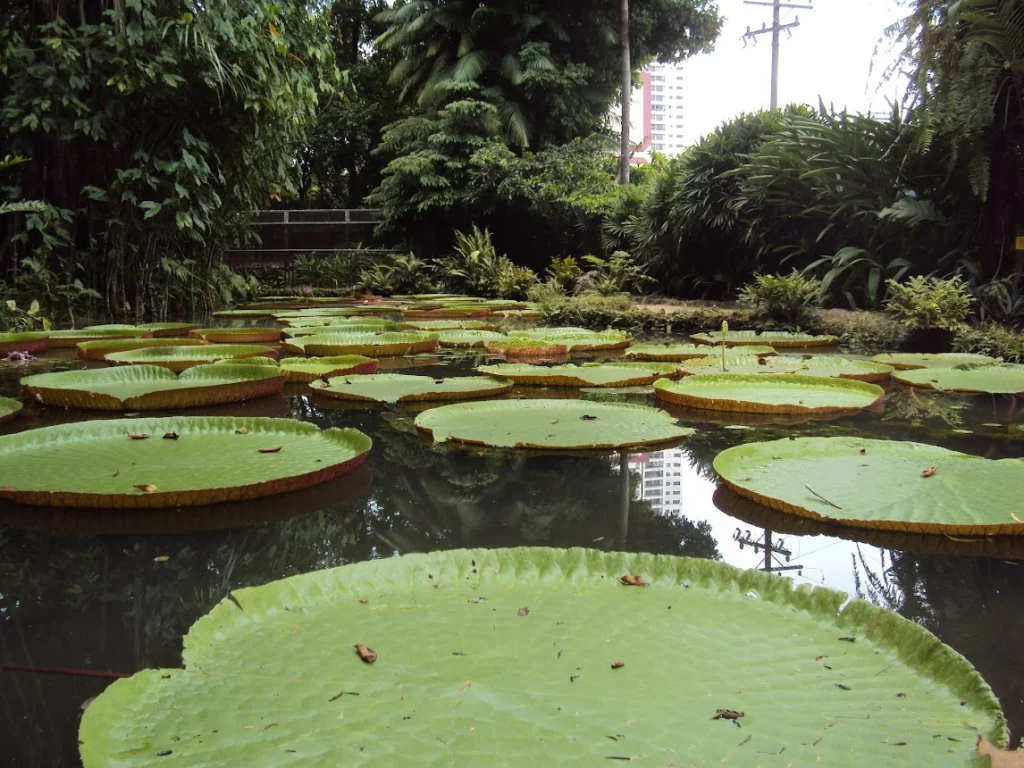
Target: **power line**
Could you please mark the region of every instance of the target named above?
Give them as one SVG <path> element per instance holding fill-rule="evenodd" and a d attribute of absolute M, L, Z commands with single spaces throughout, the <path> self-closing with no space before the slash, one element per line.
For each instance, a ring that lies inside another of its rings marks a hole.
<path fill-rule="evenodd" d="M 768 2 L 764 0 L 744 0 L 744 4 L 749 5 L 768 6 L 772 7 L 773 19 L 771 28 L 763 22 L 760 30 L 753 30 L 748 26 L 746 31 L 741 38 L 746 46 L 747 40 L 751 40 L 756 45 L 758 35 L 771 33 L 772 37 L 771 79 L 770 108 L 775 110 L 778 106 L 779 33 L 784 30 L 791 36 L 791 30 L 800 25 L 799 16 L 794 16 L 794 21 L 786 24 L 780 24 L 780 13 L 782 9 L 798 9 L 813 10 L 813 6 L 789 3 L 784 3 L 779 0 Z"/>

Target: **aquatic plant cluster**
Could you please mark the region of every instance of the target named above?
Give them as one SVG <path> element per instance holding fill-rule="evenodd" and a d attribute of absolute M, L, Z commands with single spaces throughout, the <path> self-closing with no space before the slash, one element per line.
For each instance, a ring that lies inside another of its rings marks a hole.
<path fill-rule="evenodd" d="M 678 702 L 689 750 L 722 759 L 752 740 L 791 761 L 883 760 L 894 745 L 911 746 L 918 764 L 972 765 L 977 747 L 998 755 L 1009 737 L 999 703 L 977 670 L 928 631 L 886 610 L 825 589 L 795 588 L 790 581 L 705 560 L 587 550 L 522 548 L 409 555 L 315 572 L 231 593 L 185 636 L 184 669 L 145 670 L 111 685 L 82 716 L 78 742 L 84 766 L 148 765 L 164 758 L 219 767 L 257 761 L 299 766 L 325 757 L 357 761 L 415 747 L 421 764 L 518 764 L 557 749 L 564 761 L 625 760 L 680 746 L 664 729 L 664 702 L 680 699 L 673 680 L 683 674 L 703 693 Z M 879 354 L 870 359 L 840 356 L 836 336 L 721 328 L 659 341 L 635 340 L 627 331 L 536 326 L 537 308 L 525 302 L 437 294 L 358 299 L 273 298 L 215 313 L 213 322 L 98 326 L 0 335 L 0 350 L 22 373 L 23 400 L 0 398 L 0 420 L 14 424 L 36 409 L 113 412 L 120 418 L 82 419 L 0 435 L 0 500 L 38 507 L 176 509 L 258 499 L 354 476 L 373 446 L 360 429 L 229 413 L 233 405 L 288 393 L 343 409 L 401 408 L 430 450 L 501 451 L 526 455 L 609 454 L 671 447 L 700 436 L 701 423 L 793 425 L 882 416 L 890 392 L 1024 395 L 1024 367 L 979 354 Z M 990 459 L 917 442 L 792 434 L 781 439 L 744 442 L 717 453 L 713 461 L 722 493 L 808 523 L 945 536 L 1021 536 L 1013 490 L 1024 486 L 1024 459 Z M 729 653 L 727 637 L 739 631 L 761 638 L 770 655 L 747 659 Z M 405 373 L 463 356 L 479 361 L 472 376 Z M 540 739 L 521 713 L 545 717 L 554 731 L 575 734 L 557 748 Z M 771 687 L 748 686 L 753 677 L 798 679 L 798 694 L 779 703 Z M 83 364 L 70 370 L 47 370 L 51 350 L 74 347 Z M 205 406 L 221 406 L 215 415 L 173 415 Z M 401 687 L 393 685 L 395 663 L 403 669 Z M 413 649 L 399 637 L 421 638 Z"/>

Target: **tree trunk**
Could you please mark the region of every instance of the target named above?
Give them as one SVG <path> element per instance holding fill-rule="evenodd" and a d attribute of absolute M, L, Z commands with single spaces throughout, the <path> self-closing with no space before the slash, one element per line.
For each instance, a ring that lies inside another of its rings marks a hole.
<path fill-rule="evenodd" d="M 621 77 L 622 95 L 621 112 L 620 158 L 618 183 L 624 185 L 629 183 L 630 177 L 630 167 L 629 163 L 631 153 L 630 130 L 630 106 L 632 86 L 632 74 L 630 56 L 629 31 L 629 0 L 620 0 Z"/>

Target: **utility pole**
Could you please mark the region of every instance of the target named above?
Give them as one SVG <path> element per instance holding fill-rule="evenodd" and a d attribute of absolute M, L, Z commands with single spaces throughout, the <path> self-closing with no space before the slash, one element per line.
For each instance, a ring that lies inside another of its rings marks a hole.
<path fill-rule="evenodd" d="M 629 0 L 620 0 L 620 63 L 622 96 L 620 146 L 618 184 L 627 185 L 630 181 L 630 157 L 631 153 L 630 130 L 631 117 L 630 112 L 630 105 L 632 93 L 632 74 L 630 48 Z"/>
<path fill-rule="evenodd" d="M 774 110 L 778 108 L 779 33 L 784 29 L 791 38 L 791 30 L 800 25 L 799 16 L 794 16 L 794 21 L 787 24 L 780 24 L 780 14 L 782 9 L 797 9 L 814 10 L 812 5 L 785 3 L 780 0 L 744 0 L 745 5 L 771 6 L 773 14 L 772 27 L 767 27 L 763 22 L 760 30 L 753 30 L 748 26 L 742 38 L 745 47 L 747 40 L 751 40 L 756 46 L 757 36 L 771 32 L 772 38 L 770 109 Z"/>
<path fill-rule="evenodd" d="M 737 542 L 741 550 L 746 546 L 751 546 L 756 554 L 764 549 L 764 564 L 761 570 L 770 573 L 778 573 L 783 571 L 796 570 L 802 575 L 803 565 L 789 564 L 792 552 L 786 548 L 784 540 L 780 537 L 773 545 L 772 532 L 765 528 L 762 539 L 754 539 L 750 530 L 742 531 L 738 527 L 733 534 L 733 540 Z M 784 556 L 785 564 L 780 560 L 778 555 Z"/>

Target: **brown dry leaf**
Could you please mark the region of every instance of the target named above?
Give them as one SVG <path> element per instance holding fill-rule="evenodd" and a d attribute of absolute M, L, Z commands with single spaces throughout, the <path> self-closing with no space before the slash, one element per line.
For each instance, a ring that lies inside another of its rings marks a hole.
<path fill-rule="evenodd" d="M 142 440 L 149 439 L 150 435 L 146 433 L 128 433 L 128 437 L 133 440 Z"/>
<path fill-rule="evenodd" d="M 610 664 L 612 669 L 619 669 L 623 667 L 624 667 L 624 662 L 620 661 L 615 661 Z"/>
<path fill-rule="evenodd" d="M 365 645 L 361 644 L 355 644 L 354 647 L 361 660 L 369 664 L 374 663 L 378 658 L 376 653 L 371 649 Z"/>
<path fill-rule="evenodd" d="M 646 586 L 649 584 L 641 577 L 627 574 L 621 577 L 621 583 L 625 585 L 636 586 Z"/>
<path fill-rule="evenodd" d="M 715 714 L 712 719 L 738 720 L 740 718 L 744 717 L 745 713 L 742 711 L 727 709 L 716 709 Z"/>
<path fill-rule="evenodd" d="M 550 422 L 552 425 L 557 424 L 560 422 L 558 421 L 560 420 L 556 419 Z"/>
<path fill-rule="evenodd" d="M 160 563 L 167 562 L 170 558 L 166 555 L 161 555 L 153 558 L 153 563 Z"/>
<path fill-rule="evenodd" d="M 137 484 L 133 487 L 145 493 L 150 493 L 154 492 L 158 489 L 155 485 L 147 484 Z"/>
<path fill-rule="evenodd" d="M 179 434 L 175 432 L 165 432 L 161 439 L 170 440 L 175 440 L 179 439 Z"/>
<path fill-rule="evenodd" d="M 528 616 L 530 612 L 528 607 L 521 607 L 517 612 L 517 616 L 523 617 Z"/>
<path fill-rule="evenodd" d="M 1024 750 L 1009 751 L 1000 749 L 987 740 L 984 736 L 979 736 L 977 744 L 977 750 L 979 754 L 990 758 L 990 762 L 991 768 L 1024 768 Z"/>
<path fill-rule="evenodd" d="M 933 466 L 921 472 L 921 476 L 924 478 L 930 477 L 936 474 L 937 470 L 937 467 Z"/>
<path fill-rule="evenodd" d="M 861 455 L 865 455 L 866 454 L 866 450 L 865 448 L 861 448 L 859 451 L 860 456 Z"/>
<path fill-rule="evenodd" d="M 244 428 L 245 427 L 241 427 L 235 430 L 235 434 L 243 435 L 248 434 L 248 429 Z"/>
<path fill-rule="evenodd" d="M 260 448 L 258 450 L 259 453 L 276 453 L 281 451 L 283 446 L 276 446 L 272 447 L 268 447 Z"/>
<path fill-rule="evenodd" d="M 590 415 L 585 414 L 580 416 L 580 420 L 585 421 L 590 421 L 597 420 L 598 417 Z"/>

